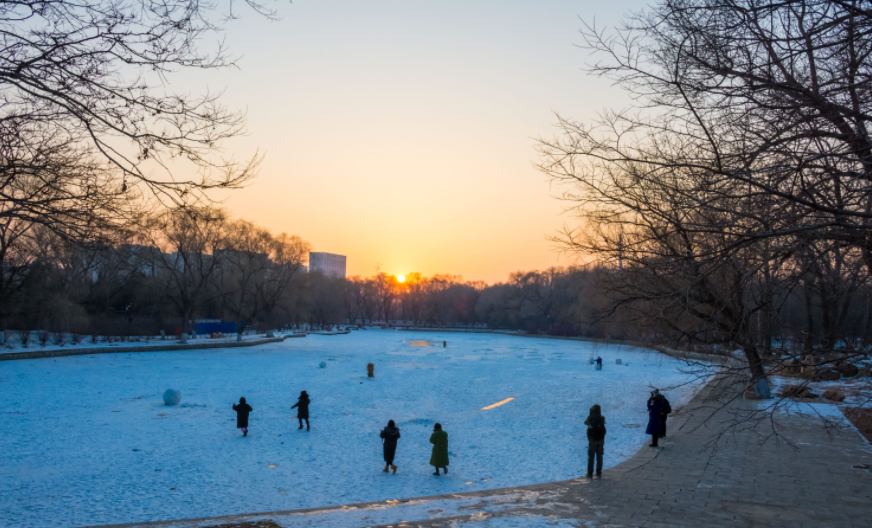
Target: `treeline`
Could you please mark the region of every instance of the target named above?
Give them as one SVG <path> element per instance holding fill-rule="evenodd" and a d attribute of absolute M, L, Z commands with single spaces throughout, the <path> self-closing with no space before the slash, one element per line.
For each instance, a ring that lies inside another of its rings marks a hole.
<path fill-rule="evenodd" d="M 417 273 L 408 274 L 402 283 L 394 276 L 382 273 L 366 278 L 333 279 L 316 275 L 309 276 L 308 286 L 308 322 L 316 324 L 336 324 L 346 322 L 448 328 L 454 327 L 520 330 L 528 333 L 640 341 L 683 347 L 717 344 L 737 346 L 701 324 L 697 334 L 690 334 L 682 324 L 693 321 L 677 312 L 663 312 L 663 305 L 653 301 L 626 302 L 626 282 L 638 289 L 639 272 L 628 267 L 622 270 L 604 266 L 551 268 L 547 270 L 512 273 L 506 282 L 489 285 L 479 282 L 465 282 L 459 276 L 443 275 L 425 277 Z M 872 288 L 858 273 L 858 267 L 843 265 L 834 267 L 815 266 L 798 278 L 786 274 L 743 293 L 749 296 L 763 294 L 777 296 L 777 304 L 769 311 L 759 310 L 748 321 L 747 333 L 765 354 L 780 349 L 791 351 L 841 347 L 864 348 L 871 341 Z M 647 287 L 658 286 L 653 280 Z"/>
<path fill-rule="evenodd" d="M 304 263 L 310 249 L 309 244 L 295 236 L 273 233 L 248 221 L 231 219 L 220 209 L 204 208 L 178 208 L 145 217 L 139 229 L 124 231 L 121 243 L 86 242 L 64 238 L 39 225 L 31 225 L 14 239 L 0 235 L 4 249 L 2 282 L 0 286 L 0 314 L 3 330 L 11 329 L 100 335 L 157 334 L 161 329 L 170 334 L 191 331 L 193 322 L 200 317 L 218 318 L 238 323 L 241 329 L 256 323 L 279 325 L 293 319 L 305 281 Z"/>
<path fill-rule="evenodd" d="M 600 266 L 551 268 L 547 270 L 512 273 L 505 282 L 490 285 L 453 275 L 409 273 L 403 280 L 383 272 L 370 277 L 335 278 L 304 270 L 311 246 L 296 235 L 275 234 L 250 222 L 230 218 L 222 209 L 184 207 L 145 216 L 136 230 L 126 230 L 115 243 L 72 241 L 36 224 L 10 238 L 11 229 L 0 231 L 3 265 L 0 287 L 0 329 L 117 336 L 189 332 L 197 319 L 216 319 L 237 323 L 237 328 L 273 329 L 307 325 L 379 324 L 438 328 L 505 329 L 540 334 L 643 341 L 681 346 L 722 343 L 731 345 L 699 310 L 692 313 L 684 302 L 670 301 L 672 276 L 624 247 L 620 267 Z M 707 276 L 711 288 L 723 294 L 713 308 L 730 310 L 727 299 L 758 307 L 747 319 L 744 335 L 765 355 L 779 348 L 804 350 L 865 347 L 871 338 L 872 288 L 855 252 L 828 248 L 832 261 L 809 249 L 784 262 L 778 273 L 758 274 L 741 283 L 724 274 Z M 663 294 L 643 299 L 638 292 L 659 291 Z M 734 259 L 725 265 L 740 269 Z"/>

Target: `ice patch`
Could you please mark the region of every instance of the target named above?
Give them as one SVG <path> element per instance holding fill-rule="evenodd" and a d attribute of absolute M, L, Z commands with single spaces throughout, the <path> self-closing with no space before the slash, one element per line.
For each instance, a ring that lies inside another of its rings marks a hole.
<path fill-rule="evenodd" d="M 648 386 L 675 387 L 691 377 L 680 372 L 681 363 L 655 353 L 601 345 L 595 351 L 604 358 L 632 359 L 633 368 L 610 367 L 597 372 L 587 364 L 591 343 L 480 334 L 395 333 L 358 332 L 345 336 L 311 336 L 249 349 L 228 349 L 67 357 L 3 363 L 0 399 L 7 402 L 3 425 L 16 434 L 0 435 L 0 525 L 33 528 L 138 522 L 286 510 L 421 496 L 440 495 L 575 478 L 584 473 L 586 450 L 584 419 L 591 404 L 601 404 L 609 423 L 604 467 L 611 467 L 635 453 L 647 440 L 641 429 L 622 426 L 646 423 Z M 450 474 L 435 478 L 429 465 L 431 425 L 441 422 L 449 435 Z M 379 433 L 392 418 L 403 431 L 397 450 L 397 474 L 385 474 Z M 428 519 L 427 509 L 451 509 L 430 503 L 402 517 L 386 516 L 383 522 L 338 522 L 324 526 L 363 526 L 388 524 L 399 519 Z M 311 394 L 310 431 L 299 430 L 293 403 L 302 389 Z M 252 407 L 247 438 L 236 429 L 236 415 L 230 407 L 243 395 Z M 165 408 L 161 394 L 169 386 L 196 397 L 196 403 Z M 694 387 L 686 386 L 666 393 L 675 409 L 692 397 Z M 404 347 L 403 339 L 450 342 L 450 348 Z M 377 364 L 377 377 L 362 383 L 368 361 Z M 484 412 L 481 408 L 514 396 L 513 402 Z M 326 358 L 338 358 L 325 370 L 316 366 Z M 499 507 L 491 500 L 486 512 Z M 560 356 L 559 369 L 550 362 Z"/>

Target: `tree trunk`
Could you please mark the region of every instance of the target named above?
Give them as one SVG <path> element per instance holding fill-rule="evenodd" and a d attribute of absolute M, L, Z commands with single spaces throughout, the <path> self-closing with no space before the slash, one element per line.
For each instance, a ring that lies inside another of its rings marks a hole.
<path fill-rule="evenodd" d="M 813 352 L 814 340 L 814 319 L 812 301 L 811 285 L 808 281 L 804 281 L 803 289 L 805 305 L 806 324 L 804 346 L 805 351 L 809 353 Z"/>

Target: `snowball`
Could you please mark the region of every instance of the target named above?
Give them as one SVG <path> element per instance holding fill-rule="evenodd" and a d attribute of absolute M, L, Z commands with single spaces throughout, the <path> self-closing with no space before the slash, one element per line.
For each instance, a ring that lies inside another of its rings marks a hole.
<path fill-rule="evenodd" d="M 324 363 L 323 360 L 319 365 L 320 368 L 326 368 L 327 365 L 325 361 Z"/>
<path fill-rule="evenodd" d="M 163 399 L 166 405 L 178 405 L 181 400 L 181 395 L 180 391 L 171 389 L 167 389 L 163 395 Z"/>

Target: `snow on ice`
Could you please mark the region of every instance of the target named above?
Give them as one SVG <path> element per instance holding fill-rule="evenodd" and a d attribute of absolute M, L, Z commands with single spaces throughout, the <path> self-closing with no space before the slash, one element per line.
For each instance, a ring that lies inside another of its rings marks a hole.
<path fill-rule="evenodd" d="M 592 404 L 599 403 L 607 420 L 605 467 L 614 466 L 645 444 L 646 400 L 651 387 L 663 389 L 675 408 L 687 402 L 701 382 L 683 371 L 680 362 L 652 351 L 612 345 L 496 335 L 371 330 L 340 336 L 313 336 L 255 347 L 154 353 L 108 354 L 0 362 L 0 397 L 4 402 L 0 455 L 0 525 L 30 527 L 95 525 L 274 511 L 470 491 L 575 478 L 584 473 L 586 458 L 585 418 Z M 432 476 L 429 436 L 438 421 L 449 435 L 449 475 Z M 397 475 L 385 474 L 379 432 L 391 418 L 403 434 L 397 448 Z M 299 430 L 292 406 L 301 390 L 309 392 L 312 431 Z M 252 408 L 248 437 L 241 437 L 231 405 L 244 395 Z M 166 407 L 161 395 L 168 386 L 185 393 L 185 404 Z M 588 361 L 599 354 L 607 365 L 599 372 Z M 367 378 L 366 364 L 375 363 L 376 378 Z"/>

